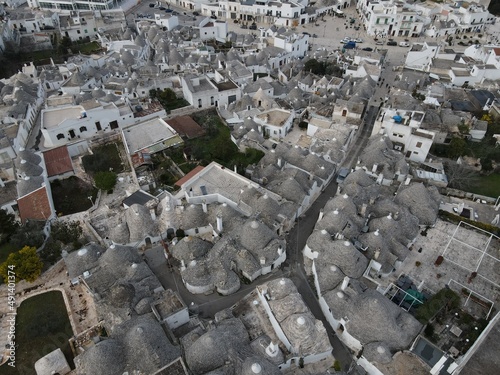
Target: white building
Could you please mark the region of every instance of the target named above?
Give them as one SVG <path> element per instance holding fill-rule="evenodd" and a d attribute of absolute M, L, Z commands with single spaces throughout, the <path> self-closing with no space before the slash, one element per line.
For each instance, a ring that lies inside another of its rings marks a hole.
<path fill-rule="evenodd" d="M 265 111 L 254 117 L 254 121 L 262 126 L 262 130 L 264 134 L 272 138 L 277 139 L 282 139 L 287 135 L 291 128 L 293 121 L 294 117 L 294 113 L 283 109 L 270 109 L 272 110 Z"/>
<path fill-rule="evenodd" d="M 386 134 L 392 142 L 394 149 L 402 152 L 406 157 L 413 161 L 420 162 L 424 162 L 431 147 L 435 136 L 433 132 L 419 128 L 422 124 L 425 114 L 424 112 L 414 111 L 398 110 L 390 108 L 382 108 L 375 122 L 372 134 Z"/>
<path fill-rule="evenodd" d="M 411 69 L 424 71 L 428 71 L 432 64 L 433 59 L 439 54 L 441 46 L 439 44 L 432 42 L 424 42 L 422 43 L 414 43 L 411 48 L 407 55 L 405 62 L 405 67 Z"/>
<path fill-rule="evenodd" d="M 201 13 L 206 16 L 213 16 L 227 20 L 240 20 L 240 22 L 249 22 L 266 23 L 270 25 L 274 25 L 294 27 L 308 23 L 309 17 L 306 11 L 306 6 L 309 4 L 307 0 L 281 2 L 266 0 L 251 2 L 223 0 L 216 3 L 211 3 L 201 4 Z M 175 0 L 178 5 L 186 2 L 180 0 Z"/>
<path fill-rule="evenodd" d="M 181 77 L 182 88 L 184 97 L 192 106 L 196 108 L 221 107 L 225 106 L 241 98 L 241 89 L 230 79 L 224 79 L 221 74 L 216 74 L 213 80 L 204 75 L 200 76 L 189 75 Z"/>
<path fill-rule="evenodd" d="M 424 19 L 415 11 L 406 6 L 401 5 L 391 0 L 386 1 L 368 0 L 362 0 L 357 3 L 357 9 L 359 10 L 361 19 L 368 35 L 382 37 L 392 37 L 396 36 L 403 37 L 419 37 L 424 26 Z"/>
<path fill-rule="evenodd" d="M 48 148 L 60 146 L 82 138 L 87 139 L 102 134 L 112 132 L 124 127 L 155 117 L 162 116 L 166 116 L 164 109 L 142 117 L 142 112 L 134 113 L 130 106 L 126 104 L 119 107 L 113 103 L 101 104 L 95 100 L 81 103 L 80 105 L 75 105 L 46 109 L 42 110 L 41 117 L 41 129 L 44 139 L 44 146 Z"/>
<path fill-rule="evenodd" d="M 114 4 L 114 0 L 56 0 L 52 1 L 36 0 L 27 0 L 29 8 L 38 8 L 50 10 L 55 11 L 88 10 L 105 10 L 113 8 Z"/>

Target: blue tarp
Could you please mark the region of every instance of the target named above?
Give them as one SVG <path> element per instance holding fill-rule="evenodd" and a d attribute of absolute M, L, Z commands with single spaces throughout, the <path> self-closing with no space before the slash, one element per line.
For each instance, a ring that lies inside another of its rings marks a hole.
<path fill-rule="evenodd" d="M 400 123 L 402 121 L 402 117 L 398 115 L 394 116 L 393 115 L 393 119 L 396 121 L 394 122 Z"/>

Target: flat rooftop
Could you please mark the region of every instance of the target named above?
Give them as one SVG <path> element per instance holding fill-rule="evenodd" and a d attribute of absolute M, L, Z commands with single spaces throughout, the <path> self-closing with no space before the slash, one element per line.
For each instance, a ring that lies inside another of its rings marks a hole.
<path fill-rule="evenodd" d="M 85 110 L 82 106 L 73 106 L 69 107 L 59 108 L 54 109 L 42 110 L 42 127 L 46 129 L 50 129 L 56 127 L 65 120 L 70 119 L 79 119 Z"/>
<path fill-rule="evenodd" d="M 282 126 L 290 116 L 290 113 L 286 111 L 280 110 L 273 110 L 266 112 L 259 115 L 257 117 L 263 121 L 270 125 L 278 126 Z"/>
<path fill-rule="evenodd" d="M 194 177 L 187 181 L 182 187 L 185 191 L 192 191 L 193 196 L 200 196 L 214 194 L 219 194 L 234 202 L 239 202 L 241 193 L 246 190 L 250 186 L 254 187 L 259 191 L 267 193 L 269 197 L 278 200 L 279 196 L 258 186 L 258 185 L 226 168 L 214 162 L 213 162 L 200 171 Z"/>
<path fill-rule="evenodd" d="M 129 150 L 131 154 L 142 150 L 149 147 L 168 140 L 178 135 L 168 127 L 168 125 L 159 118 L 155 118 L 126 128 L 123 131 Z"/>
<path fill-rule="evenodd" d="M 426 234 L 418 236 L 407 257 L 394 275 L 389 278 L 395 283 L 397 278 L 403 274 L 411 278 L 418 286 L 422 281 L 423 287 L 435 293 L 447 286 L 454 290 L 461 296 L 462 302 L 461 308 L 476 316 L 484 317 L 488 315 L 492 303 L 497 304 L 499 293 L 499 275 L 494 270 L 500 266 L 497 256 L 500 246 L 500 241 L 496 236 L 463 223 L 459 225 L 443 221 L 439 219 L 434 227 L 427 229 Z M 443 261 L 438 267 L 435 263 L 439 256 L 443 256 Z M 471 278 L 472 272 L 477 272 L 477 277 Z M 474 298 L 468 298 L 471 291 Z"/>
<path fill-rule="evenodd" d="M 163 292 L 164 294 L 164 298 L 156 302 L 154 305 L 155 308 L 159 314 L 162 320 L 166 319 L 170 315 L 186 307 L 182 301 L 179 298 L 176 293 L 169 289 L 168 289 Z"/>

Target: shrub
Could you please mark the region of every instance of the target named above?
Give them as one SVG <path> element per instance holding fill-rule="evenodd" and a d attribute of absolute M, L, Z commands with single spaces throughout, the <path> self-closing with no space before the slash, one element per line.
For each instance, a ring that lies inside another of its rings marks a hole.
<path fill-rule="evenodd" d="M 116 183 L 116 179 L 117 177 L 116 173 L 107 171 L 108 172 L 97 172 L 94 177 L 94 180 L 96 187 L 102 190 L 108 191 L 112 190 Z"/>
<path fill-rule="evenodd" d="M 424 305 L 419 306 L 416 312 L 416 318 L 423 324 L 429 322 L 440 310 L 444 308 L 449 310 L 456 309 L 459 305 L 460 299 L 459 295 L 452 290 L 447 288 L 442 289 L 423 304 Z"/>
<path fill-rule="evenodd" d="M 333 366 L 335 371 L 340 371 L 342 370 L 340 361 L 336 360 L 335 359 L 334 364 Z"/>

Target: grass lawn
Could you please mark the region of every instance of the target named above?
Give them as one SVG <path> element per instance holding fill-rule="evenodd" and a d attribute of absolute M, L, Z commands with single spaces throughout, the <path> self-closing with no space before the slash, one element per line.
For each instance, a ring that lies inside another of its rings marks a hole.
<path fill-rule="evenodd" d="M 483 195 L 495 198 L 500 196 L 500 174 L 494 173 L 486 176 L 481 176 L 477 177 L 476 184 L 469 190 L 476 194 Z"/>
<path fill-rule="evenodd" d="M 255 149 L 248 148 L 245 152 L 240 152 L 235 144 L 231 141 L 230 134 L 230 129 L 224 124 L 215 111 L 209 111 L 205 110 L 196 113 L 190 116 L 207 131 L 205 136 L 195 139 L 186 141 L 183 148 L 177 148 L 164 151 L 177 165 L 186 174 L 199 165 L 208 165 L 211 161 L 215 161 L 228 168 L 233 169 L 236 165 L 239 172 L 243 173 L 245 169 L 248 165 L 258 163 L 264 155 L 262 151 Z M 199 163 L 192 162 L 184 160 L 183 149 L 188 149 L 195 160 L 199 161 Z M 162 162 L 160 156 L 154 162 L 156 167 L 162 167 Z"/>
<path fill-rule="evenodd" d="M 75 176 L 71 177 L 63 180 L 56 180 L 51 183 L 52 196 L 57 214 L 66 215 L 87 210 L 92 205 L 88 197 L 91 196 L 94 203 L 97 196 L 97 189 L 91 185 Z"/>
<path fill-rule="evenodd" d="M 21 249 L 16 248 L 16 247 L 9 243 L 6 243 L 0 246 L 0 263 L 2 263 L 6 260 L 10 253 L 14 252 Z"/>
<path fill-rule="evenodd" d="M 16 323 L 16 367 L 14 368 L 5 364 L 0 368 L 0 373 L 6 375 L 31 375 L 35 374 L 34 363 L 42 357 L 58 348 L 62 350 L 65 355 L 70 367 L 74 367 L 72 353 L 68 341 L 73 335 L 65 304 L 61 292 L 57 291 L 45 293 L 29 298 L 21 303 L 17 310 Z"/>
<path fill-rule="evenodd" d="M 98 42 L 97 41 L 93 41 L 88 43 L 82 44 L 73 45 L 72 44 L 71 49 L 74 53 L 78 53 L 79 52 L 83 54 L 87 54 L 88 55 L 102 50 L 102 48 Z"/>
<path fill-rule="evenodd" d="M 123 164 L 117 147 L 123 146 L 114 143 L 110 143 L 99 147 L 92 150 L 95 155 L 106 159 L 108 163 L 110 168 L 113 168 L 114 173 L 120 173 L 124 171 Z"/>

